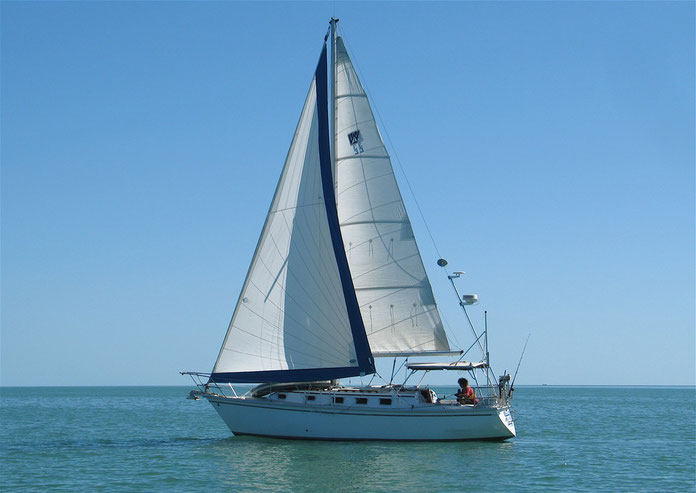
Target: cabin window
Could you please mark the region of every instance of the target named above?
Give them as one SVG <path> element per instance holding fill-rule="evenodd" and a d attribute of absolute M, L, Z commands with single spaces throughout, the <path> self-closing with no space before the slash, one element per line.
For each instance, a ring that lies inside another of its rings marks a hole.
<path fill-rule="evenodd" d="M 356 403 L 359 404 L 367 404 L 367 398 L 356 398 Z"/>
<path fill-rule="evenodd" d="M 392 403 L 392 399 L 390 398 L 380 398 L 380 400 L 379 400 L 381 405 L 391 405 Z"/>
<path fill-rule="evenodd" d="M 276 398 L 281 399 L 286 399 L 286 394 L 278 394 L 278 397 Z"/>
<path fill-rule="evenodd" d="M 306 396 L 307 400 L 310 401 L 314 401 L 316 398 L 317 397 L 313 395 L 310 395 Z"/>
<path fill-rule="evenodd" d="M 342 397 L 334 397 L 333 402 L 334 400 L 334 403 L 342 404 L 344 402 L 344 398 Z"/>

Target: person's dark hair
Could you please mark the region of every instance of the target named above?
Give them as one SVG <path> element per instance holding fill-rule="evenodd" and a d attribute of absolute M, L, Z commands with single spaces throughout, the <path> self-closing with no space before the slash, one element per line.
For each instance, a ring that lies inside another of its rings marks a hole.
<path fill-rule="evenodd" d="M 468 385 L 468 380 L 465 378 L 461 378 L 458 380 L 458 384 L 461 386 L 462 384 L 467 385 Z"/>

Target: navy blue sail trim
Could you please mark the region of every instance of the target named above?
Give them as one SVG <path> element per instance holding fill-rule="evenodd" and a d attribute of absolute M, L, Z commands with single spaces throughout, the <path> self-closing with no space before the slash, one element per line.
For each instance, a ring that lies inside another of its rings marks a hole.
<path fill-rule="evenodd" d="M 357 376 L 361 371 L 358 367 L 354 366 L 348 367 L 302 369 L 258 371 L 244 372 L 222 372 L 214 373 L 210 376 L 209 381 L 219 383 L 256 383 L 271 382 L 276 383 L 299 382 L 306 382 L 326 380 Z"/>
<path fill-rule="evenodd" d="M 330 146 L 327 83 L 327 51 L 325 43 L 315 75 L 316 81 L 318 121 L 319 125 L 319 143 L 320 163 L 323 193 L 327 216 L 334 252 L 341 281 L 358 362 L 359 373 L 369 374 L 375 372 L 374 360 L 372 355 L 354 287 L 347 259 L 340 229 L 334 189 L 334 182 L 330 154 Z"/>
<path fill-rule="evenodd" d="M 318 131 L 321 179 L 325 206 L 332 243 L 340 278 L 356 352 L 357 365 L 345 367 L 298 369 L 239 372 L 224 372 L 212 373 L 209 381 L 221 383 L 302 382 L 335 379 L 374 373 L 375 367 L 354 288 L 341 234 L 336 206 L 330 151 L 327 80 L 327 50 L 325 42 L 315 73 L 316 103 L 318 115 Z"/>

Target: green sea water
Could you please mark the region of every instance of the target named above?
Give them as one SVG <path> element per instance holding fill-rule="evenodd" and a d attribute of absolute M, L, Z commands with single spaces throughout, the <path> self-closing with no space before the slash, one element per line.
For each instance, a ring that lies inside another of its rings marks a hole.
<path fill-rule="evenodd" d="M 518 387 L 513 400 L 518 437 L 505 442 L 402 443 L 382 442 L 319 442 L 233 437 L 208 402 L 186 400 L 188 387 L 128 387 L 0 388 L 0 490 L 121 491 L 413 491 L 591 491 L 696 491 L 696 390 L 692 387 Z M 439 394 L 451 392 L 455 389 L 438 388 Z"/>

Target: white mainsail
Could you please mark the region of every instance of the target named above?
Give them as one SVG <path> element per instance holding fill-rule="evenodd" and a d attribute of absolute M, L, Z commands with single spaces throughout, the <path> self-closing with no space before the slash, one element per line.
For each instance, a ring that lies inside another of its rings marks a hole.
<path fill-rule="evenodd" d="M 376 356 L 406 355 L 450 351 L 449 345 L 394 174 L 390 160 L 365 93 L 340 36 L 336 41 L 335 96 L 335 162 L 338 212 L 342 234 L 354 285 L 372 353 Z"/>
<path fill-rule="evenodd" d="M 338 259 L 344 252 L 336 252 L 336 245 L 341 245 L 329 170 L 328 181 L 331 211 L 324 195 L 323 181 L 320 142 L 323 123 L 325 129 L 326 153 L 326 169 L 330 170 L 327 109 L 320 110 L 323 89 L 323 104 L 327 105 L 326 88 L 326 54 L 324 50 L 301 115 L 266 221 L 225 339 L 213 371 L 213 377 L 220 381 L 285 381 L 289 378 L 313 379 L 321 374 L 310 372 L 317 369 L 335 369 L 326 373 L 331 378 L 359 374 L 359 359 L 351 325 L 350 296 L 345 295 L 342 275 L 350 281 L 346 265 L 345 274 L 339 272 Z M 364 334 L 356 303 L 353 296 L 354 312 L 364 340 Z M 336 226 L 331 230 L 330 213 Z M 364 345 L 369 356 L 366 339 Z"/>

